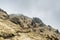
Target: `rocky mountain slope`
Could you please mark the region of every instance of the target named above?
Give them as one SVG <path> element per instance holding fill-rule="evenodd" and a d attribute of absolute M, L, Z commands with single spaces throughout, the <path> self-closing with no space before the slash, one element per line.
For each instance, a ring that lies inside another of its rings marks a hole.
<path fill-rule="evenodd" d="M 0 40 L 60 40 L 60 34 L 58 30 L 53 28 L 49 25 L 44 24 L 41 19 L 40 19 L 36 17 L 31 18 L 20 14 L 21 15 L 16 15 L 14 14 L 8 15 L 7 12 L 1 9 L 0 10 Z"/>

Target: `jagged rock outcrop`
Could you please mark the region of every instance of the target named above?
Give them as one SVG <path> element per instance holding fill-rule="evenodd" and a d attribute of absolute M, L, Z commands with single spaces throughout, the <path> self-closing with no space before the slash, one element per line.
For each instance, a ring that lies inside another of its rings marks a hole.
<path fill-rule="evenodd" d="M 45 25 L 42 21 L 42 20 L 36 17 L 32 18 L 26 17 L 28 16 L 20 15 L 13 15 L 15 14 L 11 15 L 8 15 L 7 12 L 1 9 L 0 10 L 0 40 L 60 40 L 60 34 L 58 30 L 53 28 L 49 25 Z"/>
<path fill-rule="evenodd" d="M 0 8 L 0 18 L 3 19 L 8 19 L 9 17 L 9 16 L 6 11 L 5 11 Z"/>

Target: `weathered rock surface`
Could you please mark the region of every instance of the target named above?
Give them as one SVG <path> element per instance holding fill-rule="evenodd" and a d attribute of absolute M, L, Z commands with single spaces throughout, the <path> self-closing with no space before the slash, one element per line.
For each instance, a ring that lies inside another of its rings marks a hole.
<path fill-rule="evenodd" d="M 7 12 L 3 11 L 5 10 L 0 9 L 0 40 L 60 40 L 60 34 L 58 30 L 53 28 L 49 25 L 46 25 L 42 22 L 43 21 L 36 17 L 32 18 L 30 18 L 29 17 L 22 15 L 13 15 L 15 14 L 11 15 L 8 15 Z"/>

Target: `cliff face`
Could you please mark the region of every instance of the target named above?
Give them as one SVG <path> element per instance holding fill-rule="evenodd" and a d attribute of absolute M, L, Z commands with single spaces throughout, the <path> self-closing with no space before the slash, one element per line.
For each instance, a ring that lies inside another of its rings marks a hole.
<path fill-rule="evenodd" d="M 5 10 L 0 9 L 0 40 L 60 40 L 60 35 L 59 31 L 53 28 L 49 25 L 45 25 L 42 21 L 42 20 L 36 17 L 30 18 L 26 16 L 22 15 L 16 15 L 14 14 L 8 15 L 7 12 L 3 11 Z"/>

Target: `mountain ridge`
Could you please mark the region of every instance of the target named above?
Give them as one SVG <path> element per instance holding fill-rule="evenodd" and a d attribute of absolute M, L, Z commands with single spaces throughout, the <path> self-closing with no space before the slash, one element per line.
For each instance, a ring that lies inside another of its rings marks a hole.
<path fill-rule="evenodd" d="M 56 29 L 53 28 L 49 25 L 44 24 L 42 20 L 39 18 L 35 17 L 31 18 L 23 15 L 16 15 L 14 14 L 12 15 L 13 14 L 9 15 L 7 13 L 7 12 L 1 9 L 0 10 L 0 40 L 60 40 L 60 32 Z"/>

